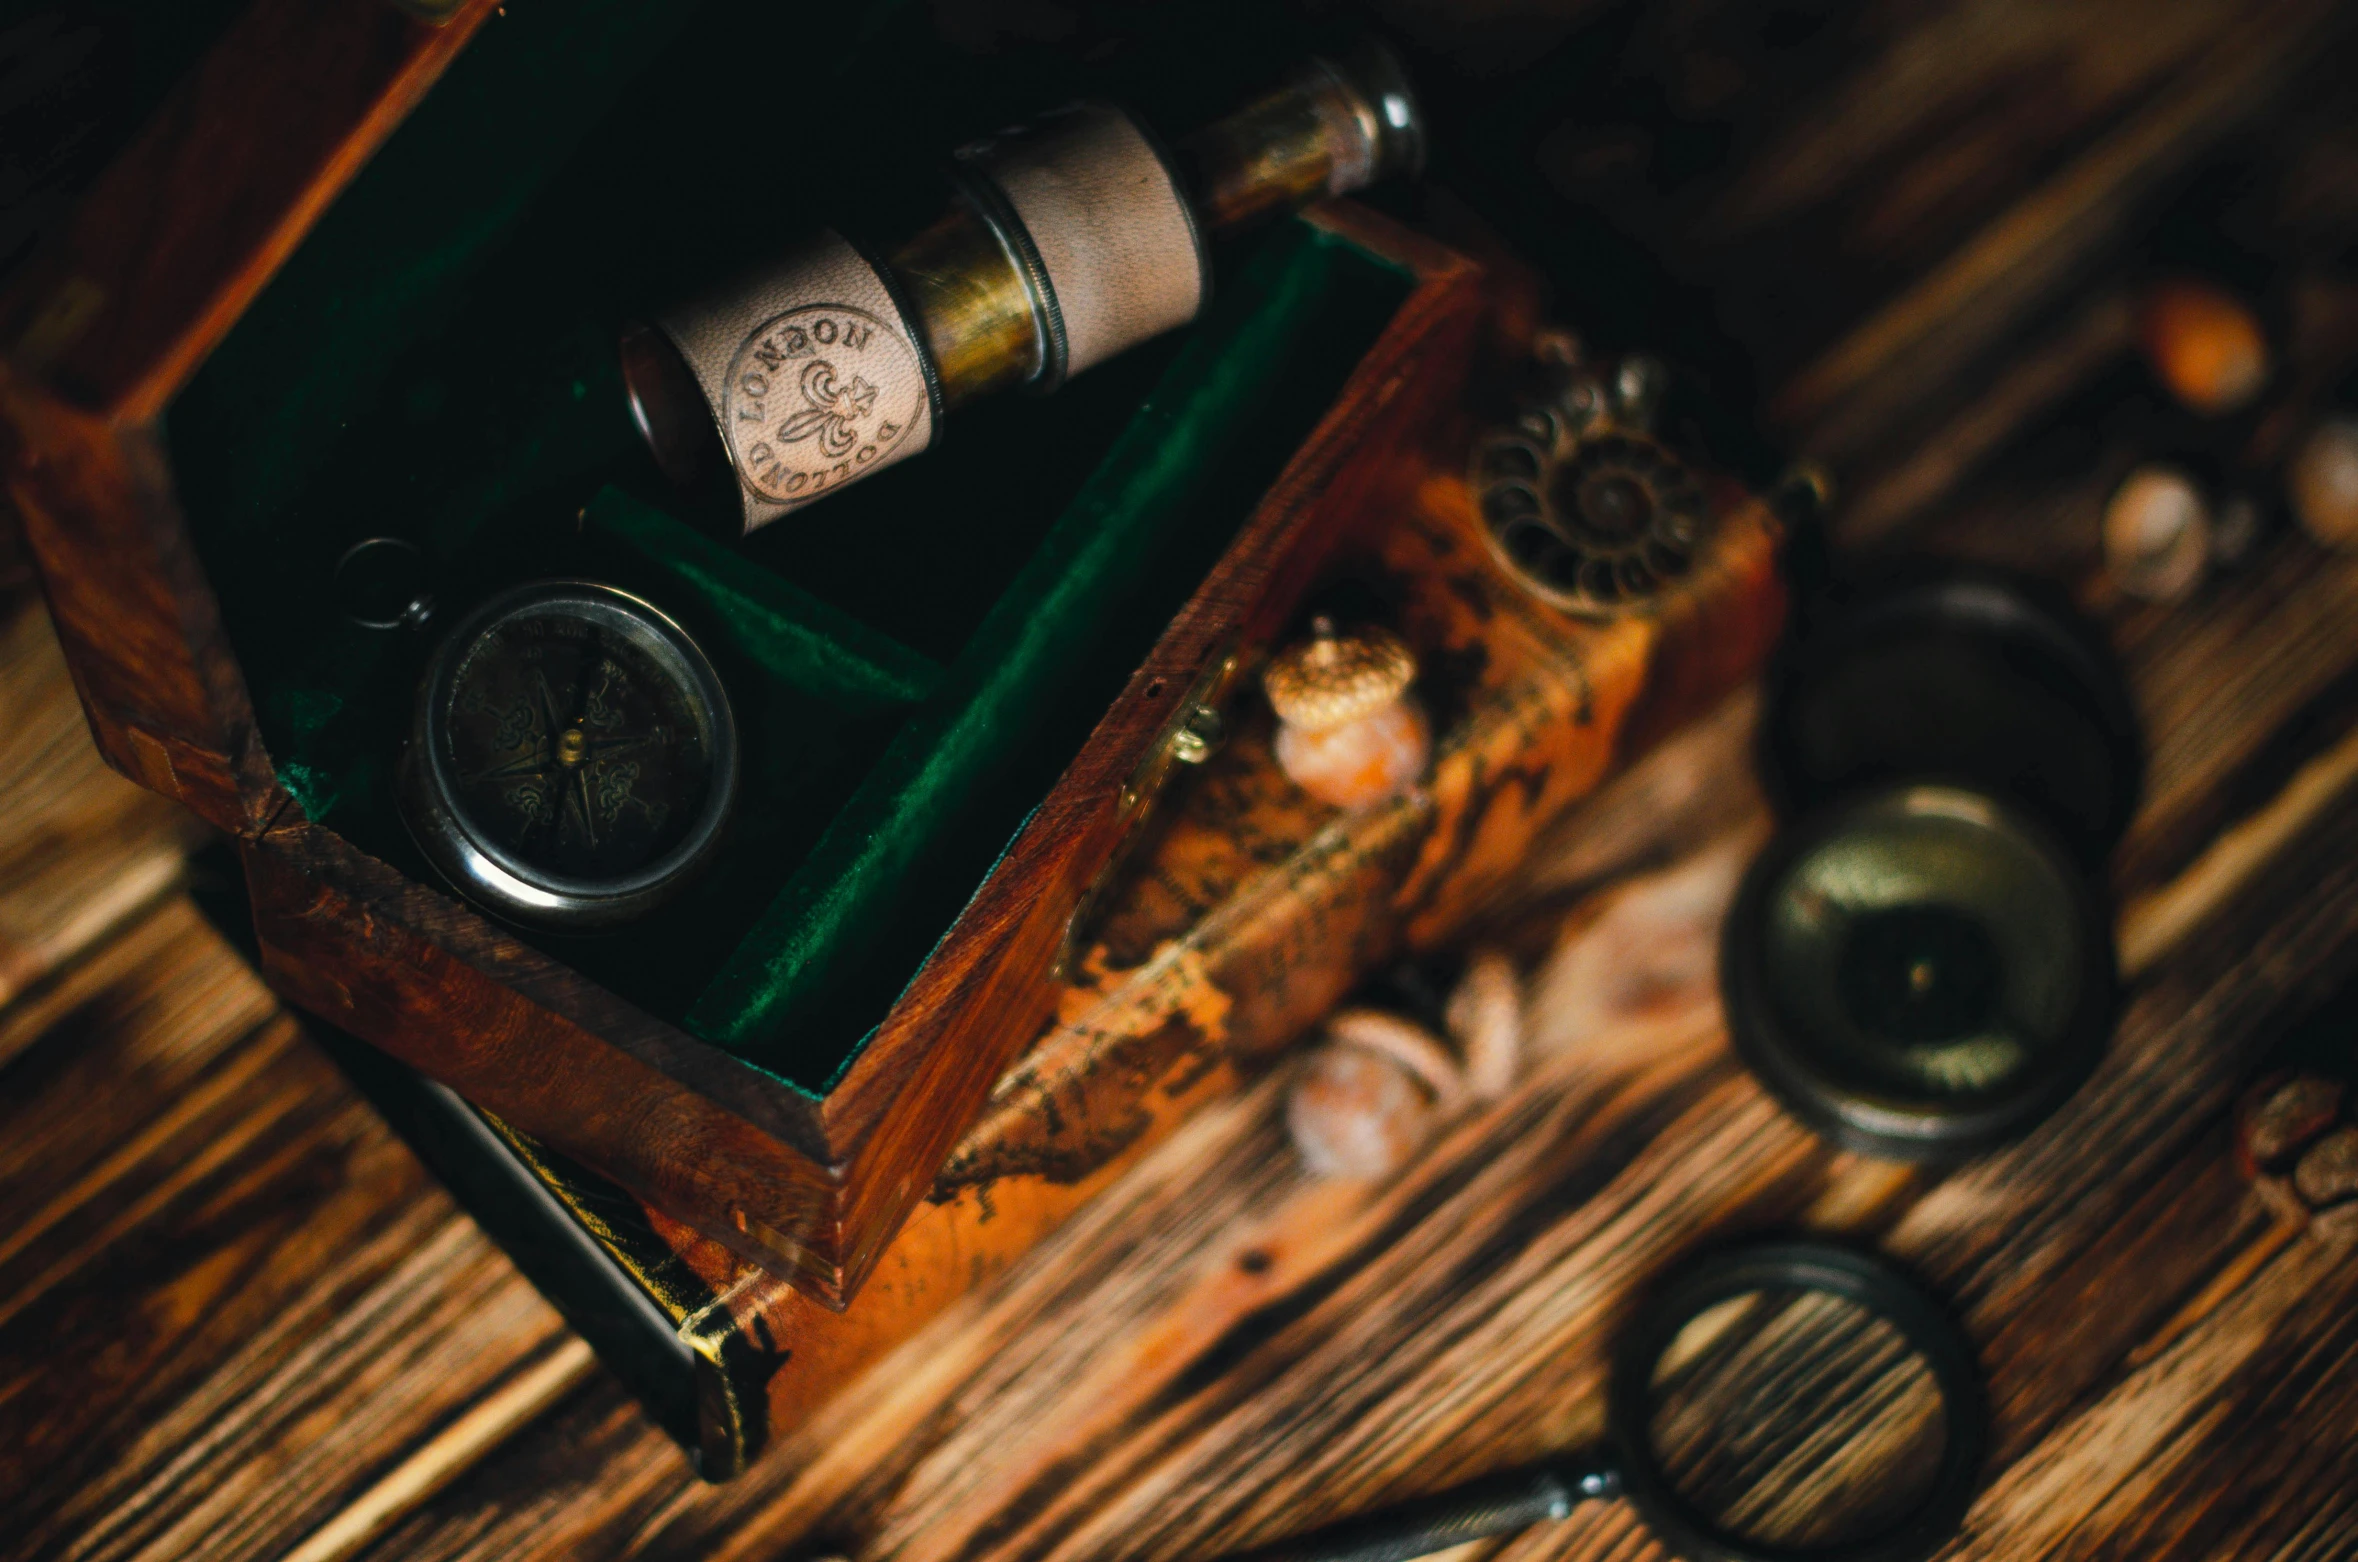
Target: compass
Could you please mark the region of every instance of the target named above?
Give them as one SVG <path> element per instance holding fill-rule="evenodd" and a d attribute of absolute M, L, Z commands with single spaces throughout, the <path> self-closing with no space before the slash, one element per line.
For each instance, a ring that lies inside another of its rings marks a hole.
<path fill-rule="evenodd" d="M 481 605 L 454 628 L 434 652 L 421 683 L 398 781 L 401 807 L 412 836 L 439 871 L 468 898 L 512 920 L 569 931 L 612 926 L 650 910 L 683 889 L 710 861 L 723 835 L 736 789 L 736 732 L 726 694 L 704 653 L 676 623 L 645 601 L 607 585 L 554 579 L 518 586 Z"/>

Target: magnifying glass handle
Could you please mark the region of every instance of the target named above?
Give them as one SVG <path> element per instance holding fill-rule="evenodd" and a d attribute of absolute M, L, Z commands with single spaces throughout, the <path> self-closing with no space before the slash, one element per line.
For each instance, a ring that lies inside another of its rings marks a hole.
<path fill-rule="evenodd" d="M 1587 1462 L 1557 1461 L 1486 1477 L 1452 1489 L 1227 1559 L 1231 1562 L 1400 1562 L 1564 1517 L 1582 1500 L 1615 1497 L 1622 1490 L 1619 1470 L 1600 1457 Z"/>

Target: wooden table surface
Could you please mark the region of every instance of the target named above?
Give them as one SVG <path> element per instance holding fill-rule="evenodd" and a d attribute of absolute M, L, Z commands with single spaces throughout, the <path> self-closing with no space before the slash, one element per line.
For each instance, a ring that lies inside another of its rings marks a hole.
<path fill-rule="evenodd" d="M 2230 1159 L 2228 1111 L 2278 1038 L 2358 971 L 2358 561 L 2279 534 L 2255 563 L 2166 608 L 2118 599 L 2097 572 L 2097 516 L 2120 473 L 2177 430 L 2133 362 L 2127 301 L 2142 257 L 2191 210 L 2279 245 L 2300 325 L 2289 383 L 2324 386 L 2358 357 L 2344 258 L 2358 231 L 2358 61 L 2328 0 L 1893 0 L 1810 13 L 1714 4 L 1648 7 L 1616 37 L 1626 81 L 1725 137 L 1721 158 L 1689 177 L 1603 107 L 1572 104 L 1508 178 L 1579 200 L 1662 267 L 1652 309 L 1699 308 L 1714 339 L 1741 347 L 1773 428 L 1838 473 L 1845 542 L 1911 542 L 2037 568 L 2069 584 L 2104 619 L 2129 668 L 2151 749 L 2146 801 L 2116 864 L 2126 1015 L 2099 1076 L 2029 1140 L 1943 1177 L 1834 1154 L 1780 1115 L 1728 1055 L 1710 986 L 1710 927 L 1764 821 L 1745 772 L 1742 700 L 1583 811 L 1484 930 L 1525 962 L 1534 1054 L 1510 1099 L 1454 1119 L 1400 1175 L 1375 1184 L 1307 1181 L 1279 1122 L 1283 1072 L 1202 1115 L 999 1284 L 958 1304 L 805 1434 L 728 1487 L 709 1488 L 376 1118 L 191 905 L 183 861 L 195 837 L 172 809 L 101 769 L 21 571 L 0 605 L 0 1554 L 75 1559 L 714 1557 L 1200 1557 L 1575 1442 L 1596 1429 L 1602 1348 L 1628 1289 L 1674 1253 L 1729 1228 L 1810 1225 L 1873 1239 L 1956 1298 L 1991 1381 L 1997 1445 L 1958 1557 L 2358 1557 L 2358 1252 L 2261 1198 Z M 1519 1559 L 1655 1555 L 1624 1508 L 1595 1504 L 1566 1521 L 1468 1554 Z M 1485 6 L 1462 51 L 1530 49 L 1582 6 Z M 1395 18 L 1429 35 L 1447 8 L 1402 1 Z"/>

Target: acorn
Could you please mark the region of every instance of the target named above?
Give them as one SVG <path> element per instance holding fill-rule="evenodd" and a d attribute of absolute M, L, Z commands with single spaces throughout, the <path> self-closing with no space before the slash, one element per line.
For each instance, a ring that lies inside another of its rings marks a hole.
<path fill-rule="evenodd" d="M 1390 1060 L 1356 1047 L 1329 1045 L 1308 1055 L 1286 1098 L 1286 1124 L 1305 1171 L 1315 1177 L 1370 1178 L 1384 1176 L 1405 1162 L 1430 1134 L 1434 1105 L 1410 1076 Z"/>
<path fill-rule="evenodd" d="M 2202 416 L 2223 416 L 2249 406 L 2268 380 L 2272 366 L 2268 341 L 2258 315 L 2244 300 L 2217 285 L 2193 279 L 2179 279 L 2157 284 L 2147 293 L 2139 313 L 2139 335 L 2146 357 L 2160 380 L 2183 405 Z"/>
<path fill-rule="evenodd" d="M 1431 743 L 1427 721 L 1408 691 L 1417 671 L 1415 657 L 1396 636 L 1373 626 L 1342 636 L 1328 617 L 1314 619 L 1311 635 L 1274 658 L 1263 674 L 1264 688 L 1281 723 L 1275 742 L 1276 758 L 1286 774 L 1312 796 L 1339 807 L 1355 808 L 1393 796 L 1416 784 L 1430 759 Z"/>
<path fill-rule="evenodd" d="M 1287 1128 L 1306 1171 L 1317 1177 L 1381 1177 L 1400 1167 L 1428 1137 L 1438 1115 L 1463 1101 L 1466 1087 L 1458 1065 L 1438 1039 L 1406 1018 L 1373 1009 L 1346 1009 L 1327 1021 L 1328 1042 L 1307 1055 L 1287 1094 Z"/>
<path fill-rule="evenodd" d="M 2341 415 L 2323 421 L 2309 434 L 2293 458 L 2287 474 L 2290 504 L 2303 529 L 2319 544 L 2343 552 L 2358 551 L 2358 417 Z"/>
<path fill-rule="evenodd" d="M 2107 568 L 2116 584 L 2127 594 L 2151 601 L 2174 601 L 2188 594 L 2201 579 L 2211 554 L 2211 515 L 2202 493 L 2183 471 L 2166 465 L 2146 465 L 2132 471 L 2113 494 L 2103 518 L 2103 542 Z"/>
<path fill-rule="evenodd" d="M 1467 1094 L 1467 1081 L 1456 1059 L 1433 1033 L 1403 1016 L 1376 1008 L 1349 1008 L 1330 1016 L 1326 1028 L 1329 1039 L 1337 1045 L 1353 1047 L 1388 1059 L 1421 1084 L 1436 1106 L 1447 1110 L 1459 1105 Z"/>

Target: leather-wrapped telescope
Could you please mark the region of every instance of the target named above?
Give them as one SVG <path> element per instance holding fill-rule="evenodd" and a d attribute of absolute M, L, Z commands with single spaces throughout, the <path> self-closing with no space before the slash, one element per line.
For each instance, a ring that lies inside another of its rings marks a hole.
<path fill-rule="evenodd" d="M 1370 43 L 1335 62 L 1314 58 L 1268 94 L 1168 149 L 1126 109 L 1102 102 L 1076 103 L 956 152 L 949 207 L 889 252 L 876 252 L 830 229 L 808 236 L 771 260 L 625 330 L 620 352 L 634 420 L 667 474 L 685 485 L 719 461 L 734 474 L 747 532 L 929 448 L 948 410 L 999 389 L 1053 390 L 1070 376 L 1195 319 L 1211 296 L 1210 241 L 1421 166 L 1424 130 L 1414 98 L 1390 53 Z"/>

